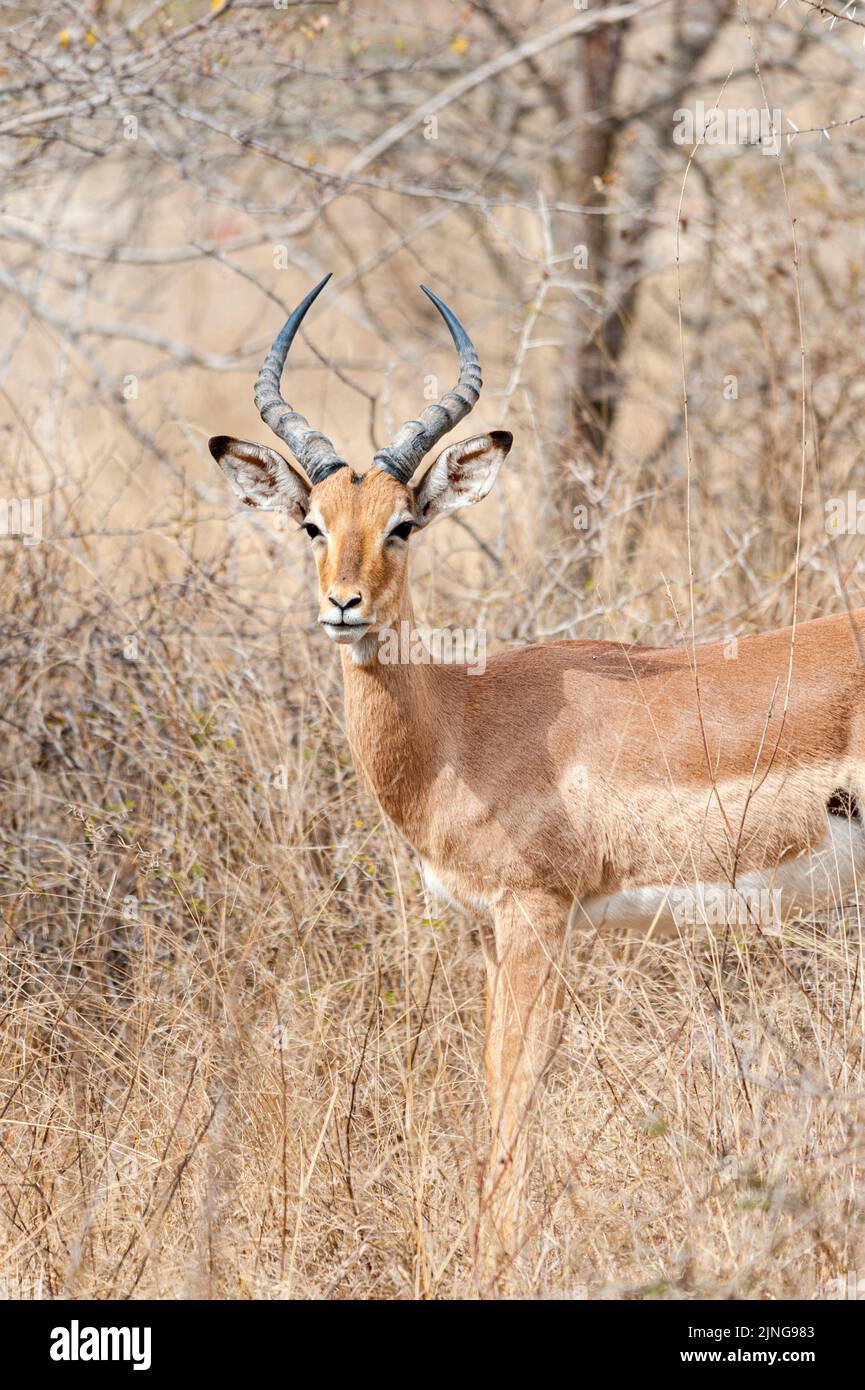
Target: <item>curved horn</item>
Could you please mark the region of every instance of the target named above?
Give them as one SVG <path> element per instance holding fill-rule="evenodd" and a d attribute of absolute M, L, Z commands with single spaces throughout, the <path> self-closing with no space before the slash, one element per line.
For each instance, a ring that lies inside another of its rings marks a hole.
<path fill-rule="evenodd" d="M 421 460 L 437 442 L 469 413 L 478 400 L 482 385 L 480 365 L 473 345 L 465 329 L 455 315 L 439 297 L 422 284 L 421 289 L 440 313 L 450 332 L 458 354 L 460 369 L 457 385 L 437 402 L 426 406 L 419 419 L 406 422 L 397 433 L 392 443 L 375 454 L 372 465 L 389 472 L 401 482 L 408 483 Z"/>
<path fill-rule="evenodd" d="M 313 429 L 305 418 L 284 401 L 280 392 L 280 381 L 286 358 L 297 331 L 311 305 L 331 277 L 329 272 L 293 311 L 269 351 L 260 370 L 255 387 L 255 403 L 264 421 L 289 448 L 314 486 L 338 468 L 347 466 L 346 461 L 339 456 L 326 436 Z"/>

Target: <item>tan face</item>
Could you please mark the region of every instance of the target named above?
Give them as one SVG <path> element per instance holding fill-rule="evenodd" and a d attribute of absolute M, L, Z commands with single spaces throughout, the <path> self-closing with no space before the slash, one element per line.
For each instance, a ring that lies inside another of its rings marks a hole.
<path fill-rule="evenodd" d="M 276 450 L 252 442 L 216 435 L 208 446 L 237 494 L 247 506 L 279 511 L 291 516 L 309 536 L 317 566 L 319 583 L 319 625 L 338 644 L 352 645 L 398 620 L 407 577 L 408 544 L 410 533 L 486 497 L 510 448 L 513 436 L 503 431 L 495 431 L 448 446 L 414 484 L 406 485 L 376 466 L 360 476 L 344 465 L 314 485 Z M 352 658 L 366 661 L 365 648 L 357 647 Z"/>
<path fill-rule="evenodd" d="M 302 528 L 307 532 L 316 562 L 319 582 L 319 624 L 334 642 L 349 645 L 397 620 L 407 573 L 409 537 L 417 525 L 414 494 L 390 475 L 376 468 L 360 476 L 343 467 L 312 488 Z"/>

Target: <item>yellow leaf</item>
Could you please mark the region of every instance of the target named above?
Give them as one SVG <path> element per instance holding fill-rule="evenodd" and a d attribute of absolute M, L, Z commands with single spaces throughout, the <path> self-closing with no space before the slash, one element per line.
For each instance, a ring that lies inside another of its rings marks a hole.
<path fill-rule="evenodd" d="M 68 31 L 64 29 L 59 32 L 57 36 L 57 40 L 60 45 L 65 47 L 69 45 L 71 40 L 71 37 Z"/>
<path fill-rule="evenodd" d="M 469 47 L 469 40 L 462 35 L 455 36 L 450 45 L 451 50 L 460 57 L 466 53 Z"/>
<path fill-rule="evenodd" d="M 89 46 L 93 46 L 97 41 L 97 35 L 90 29 L 88 29 L 85 34 L 85 43 Z"/>

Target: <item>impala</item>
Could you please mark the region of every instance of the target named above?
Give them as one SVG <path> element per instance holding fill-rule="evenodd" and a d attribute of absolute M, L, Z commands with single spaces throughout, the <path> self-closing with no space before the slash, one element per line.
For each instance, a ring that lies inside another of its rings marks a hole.
<path fill-rule="evenodd" d="M 493 1138 L 494 1221 L 504 1240 L 516 1231 L 525 1161 L 524 1121 L 528 1104 L 547 1061 L 570 931 L 624 927 L 645 932 L 676 929 L 675 894 L 688 890 L 701 903 L 710 889 L 733 898 L 733 922 L 742 922 L 741 906 L 770 898 L 780 912 L 811 911 L 855 891 L 865 860 L 863 753 L 865 749 L 865 610 L 718 644 L 655 648 L 610 641 L 557 641 L 501 652 L 479 669 L 427 661 L 380 659 L 384 638 L 414 624 L 408 581 L 408 553 L 414 533 L 488 494 L 512 445 L 512 434 L 497 430 L 450 445 L 416 478 L 421 460 L 474 407 L 481 389 L 480 367 L 470 338 L 450 308 L 423 286 L 450 331 L 460 364 L 457 386 L 402 427 L 359 473 L 281 397 L 281 374 L 295 333 L 328 276 L 296 307 L 264 360 L 254 397 L 262 418 L 289 449 L 300 469 L 271 448 L 219 435 L 208 447 L 245 505 L 287 512 L 308 535 L 318 570 L 321 629 L 342 651 L 346 729 L 358 773 L 421 858 L 428 882 L 458 904 L 490 914 L 482 930 L 488 989 L 485 1057 Z"/>

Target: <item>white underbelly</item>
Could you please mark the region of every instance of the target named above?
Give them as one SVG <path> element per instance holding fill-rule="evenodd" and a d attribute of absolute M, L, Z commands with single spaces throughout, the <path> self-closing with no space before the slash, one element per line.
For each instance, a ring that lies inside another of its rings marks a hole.
<path fill-rule="evenodd" d="M 616 893 L 575 903 L 570 915 L 570 926 L 576 930 L 602 927 L 643 932 L 654 930 L 665 935 L 692 925 L 778 926 L 791 913 L 807 914 L 839 906 L 865 882 L 865 828 L 860 820 L 828 815 L 826 838 L 812 851 L 767 870 L 738 876 L 735 887 L 721 883 L 682 883 L 628 888 Z"/>

